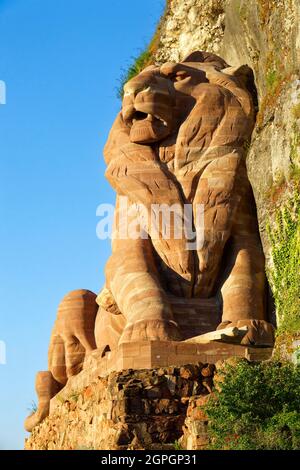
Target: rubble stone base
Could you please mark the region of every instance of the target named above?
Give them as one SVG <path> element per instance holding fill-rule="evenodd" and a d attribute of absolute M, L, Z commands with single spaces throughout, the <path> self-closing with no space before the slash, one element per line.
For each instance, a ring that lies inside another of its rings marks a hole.
<path fill-rule="evenodd" d="M 217 343 L 205 345 L 201 344 L 169 342 L 142 342 L 134 344 L 124 344 L 116 351 L 107 352 L 103 358 L 97 349 L 87 358 L 83 372 L 70 379 L 65 387 L 51 400 L 50 415 L 39 425 L 34 428 L 32 433 L 26 441 L 25 448 L 30 450 L 47 449 L 72 449 L 76 450 L 95 449 L 104 450 L 147 449 L 162 450 L 182 448 L 191 450 L 202 449 L 207 446 L 207 419 L 203 408 L 212 391 L 213 378 L 216 368 L 214 363 L 226 360 L 233 356 L 253 360 L 264 360 L 270 357 L 272 350 L 250 348 Z M 118 367 L 119 371 L 109 371 L 113 364 Z M 175 365 L 167 366 L 168 361 Z"/>

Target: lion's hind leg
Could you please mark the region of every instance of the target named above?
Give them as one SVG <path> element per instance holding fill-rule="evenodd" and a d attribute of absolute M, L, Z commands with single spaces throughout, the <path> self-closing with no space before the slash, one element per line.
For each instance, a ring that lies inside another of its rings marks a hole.
<path fill-rule="evenodd" d="M 63 386 L 57 382 L 50 371 L 42 371 L 37 373 L 36 377 L 36 381 L 35 385 L 38 398 L 38 405 L 37 410 L 26 418 L 24 426 L 27 431 L 31 432 L 34 427 L 42 422 L 42 420 L 48 416 L 49 414 L 50 401 L 52 397 L 56 395 Z"/>

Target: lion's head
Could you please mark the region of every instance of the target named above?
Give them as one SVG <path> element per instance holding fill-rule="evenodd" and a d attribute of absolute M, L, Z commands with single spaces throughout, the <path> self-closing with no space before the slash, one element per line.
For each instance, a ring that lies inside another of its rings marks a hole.
<path fill-rule="evenodd" d="M 130 80 L 124 87 L 124 95 L 122 107 L 122 118 L 129 131 L 130 141 L 134 143 L 149 144 L 163 140 L 179 128 L 202 95 L 208 92 L 204 85 L 210 83 L 226 89 L 237 97 L 246 115 L 251 114 L 253 108 L 249 91 L 253 91 L 253 77 L 251 69 L 246 66 L 235 68 L 228 66 L 224 60 L 213 54 L 198 51 L 191 54 L 180 63 L 167 63 L 161 66 L 149 66 L 137 76 Z"/>

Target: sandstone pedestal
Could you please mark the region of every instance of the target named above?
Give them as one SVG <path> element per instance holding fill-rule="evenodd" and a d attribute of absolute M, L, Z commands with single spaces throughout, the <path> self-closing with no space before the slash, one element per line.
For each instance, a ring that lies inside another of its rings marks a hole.
<path fill-rule="evenodd" d="M 82 389 L 87 386 L 99 377 L 105 377 L 111 373 L 129 369 L 135 370 L 161 368 L 171 366 L 183 366 L 187 364 L 214 364 L 220 360 L 225 360 L 231 357 L 237 357 L 244 358 L 250 361 L 261 361 L 270 359 L 272 352 L 272 348 L 261 348 L 247 347 L 240 345 L 224 344 L 216 342 L 206 344 L 166 341 L 142 341 L 135 343 L 124 343 L 117 349 L 113 351 L 108 351 L 102 356 L 98 349 L 88 355 L 85 362 L 83 371 L 77 375 L 69 378 L 67 385 L 63 388 L 59 394 L 60 399 L 67 396 L 73 391 Z M 57 403 L 57 397 L 51 399 L 50 412 L 52 412 Z"/>

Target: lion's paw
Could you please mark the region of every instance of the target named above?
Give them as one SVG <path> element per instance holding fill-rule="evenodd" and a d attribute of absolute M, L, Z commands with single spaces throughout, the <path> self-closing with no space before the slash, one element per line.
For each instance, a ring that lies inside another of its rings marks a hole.
<path fill-rule="evenodd" d="M 175 321 L 155 320 L 140 320 L 140 321 L 130 324 L 126 326 L 120 339 L 119 344 L 127 342 L 150 341 L 180 341 L 182 338 L 177 325 Z"/>
<path fill-rule="evenodd" d="M 232 322 L 223 322 L 217 327 L 217 331 L 218 330 L 230 327 L 235 327 L 240 328 L 246 326 L 248 327 L 248 330 L 241 342 L 242 345 L 272 347 L 275 341 L 275 330 L 274 326 L 266 321 L 262 320 L 250 319 L 246 319 L 244 320 L 239 320 Z"/>

